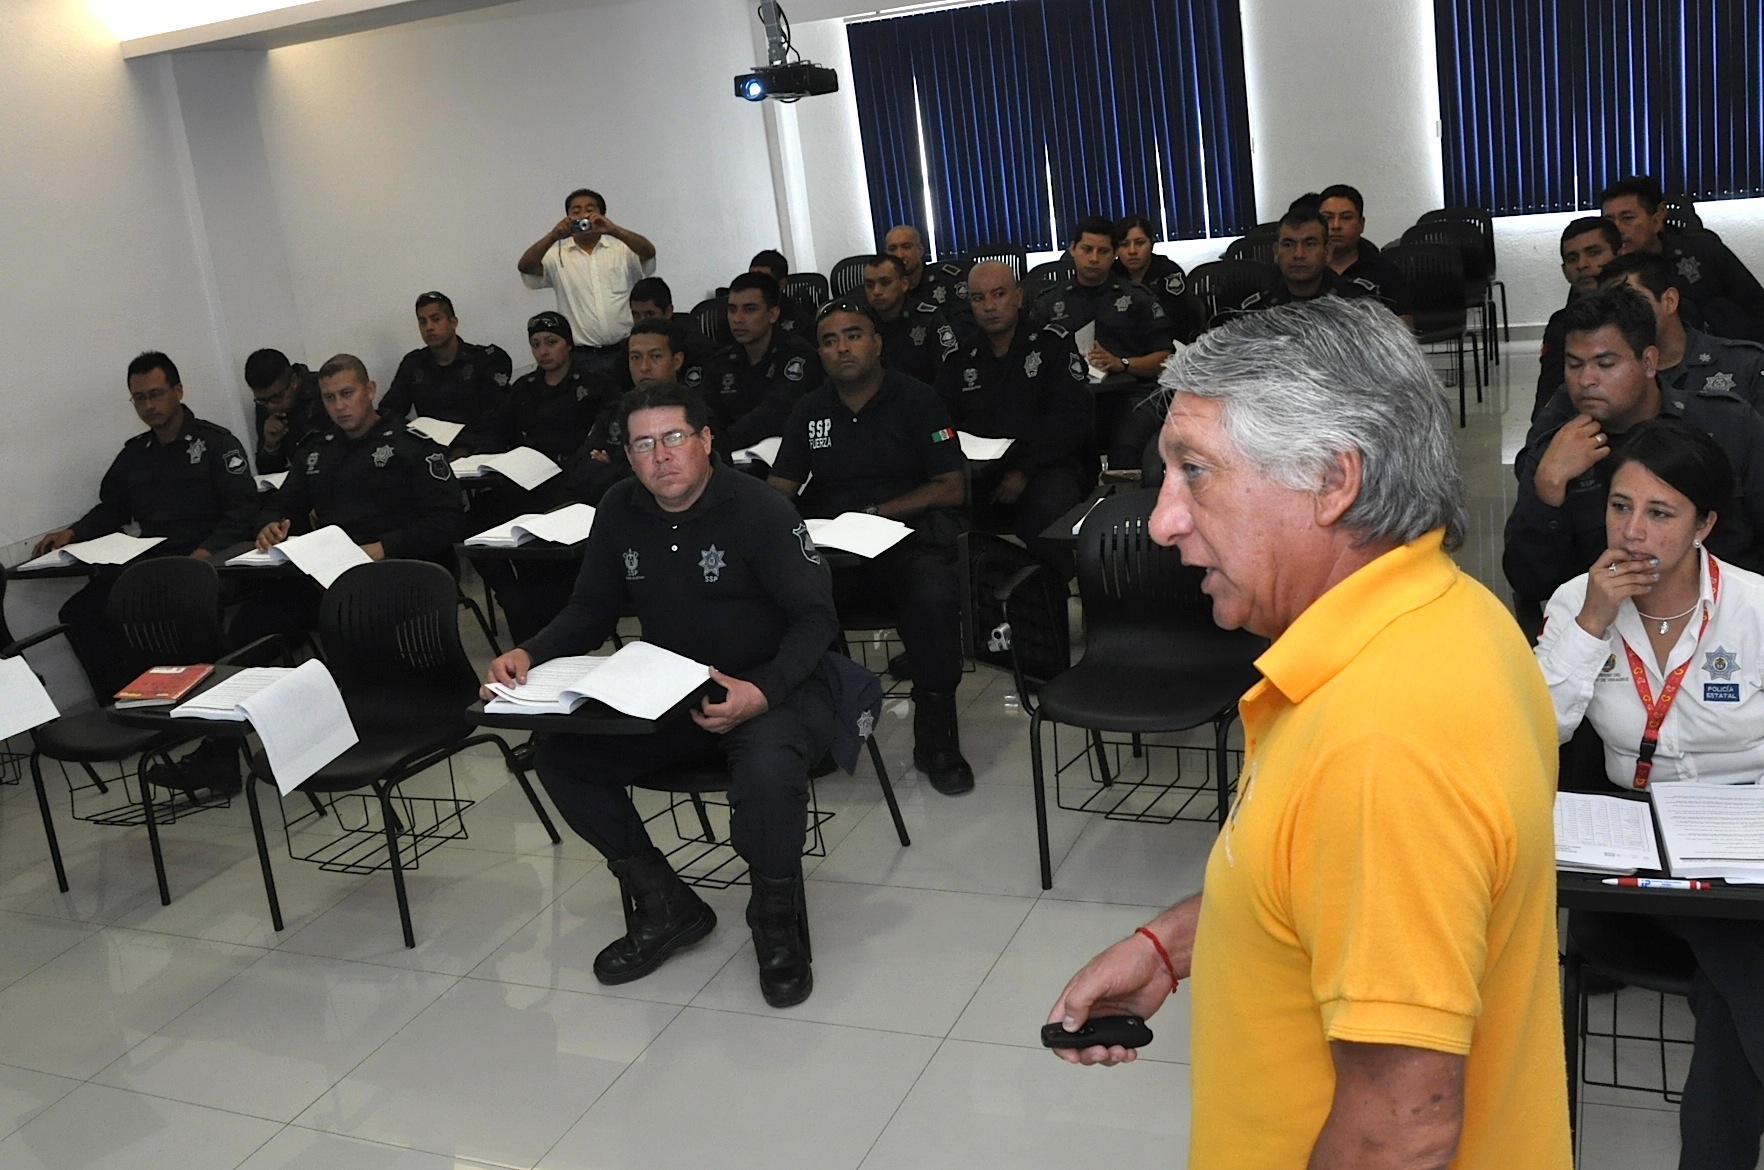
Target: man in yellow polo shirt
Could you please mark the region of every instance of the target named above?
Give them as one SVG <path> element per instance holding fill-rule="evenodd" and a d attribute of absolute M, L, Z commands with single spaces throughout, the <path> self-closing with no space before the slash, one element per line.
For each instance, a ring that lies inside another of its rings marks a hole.
<path fill-rule="evenodd" d="M 1206 335 L 1167 366 L 1162 385 L 1175 392 L 1160 442 L 1169 469 L 1151 522 L 1154 536 L 1203 569 L 1217 623 L 1274 639 L 1257 664 L 1264 677 L 1241 701 L 1246 749 L 1237 798 L 1209 859 L 1204 890 L 1097 957 L 1071 980 L 1049 1018 L 1073 1030 L 1091 1015 L 1149 1014 L 1193 972 L 1191 1170 L 1318 1170 L 1432 1167 L 1566 1170 L 1571 1165 L 1557 968 L 1552 807 L 1557 749 L 1549 698 L 1526 643 L 1506 610 L 1447 556 L 1464 535 L 1462 490 L 1446 408 L 1423 356 L 1399 324 L 1377 305 L 1326 298 L 1247 317 Z M 1060 1054 L 1085 1064 L 1132 1060 L 1131 1049 L 1093 1047 Z"/>

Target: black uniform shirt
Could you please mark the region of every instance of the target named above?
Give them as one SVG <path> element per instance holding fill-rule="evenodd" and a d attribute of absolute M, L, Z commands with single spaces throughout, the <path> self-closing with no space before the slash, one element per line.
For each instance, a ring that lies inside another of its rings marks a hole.
<path fill-rule="evenodd" d="M 966 284 L 966 271 L 962 266 L 952 263 L 926 263 L 923 267 L 920 282 L 917 288 L 908 290 L 908 301 L 927 301 L 949 312 L 952 317 L 970 309 Z"/>
<path fill-rule="evenodd" d="M 620 391 L 609 377 L 570 367 L 558 385 L 547 384 L 543 371 L 535 369 L 513 383 L 508 392 L 505 418 L 492 429 L 505 438 L 507 446 L 529 446 L 559 463 L 582 445 L 603 409 L 615 402 Z"/>
<path fill-rule="evenodd" d="M 1075 335 L 1084 325 L 1096 322 L 1095 341 L 1115 356 L 1124 359 L 1170 349 L 1171 325 L 1161 303 L 1145 288 L 1111 273 L 1100 286 L 1086 287 L 1073 279 L 1040 295 L 1030 314 L 1031 327 L 1038 329 L 1052 323 Z"/>
<path fill-rule="evenodd" d="M 1557 392 L 1536 420 L 1514 465 L 1518 481 L 1515 505 L 1505 525 L 1503 567 L 1517 597 L 1545 602 L 1561 584 L 1586 571 L 1607 547 L 1605 520 L 1607 494 L 1616 459 L 1608 455 L 1568 485 L 1562 507 L 1550 507 L 1535 494 L 1535 472 L 1557 431 L 1577 414 L 1566 389 Z M 1718 509 L 1720 519 L 1707 542 L 1710 551 L 1723 560 L 1756 572 L 1764 569 L 1764 420 L 1733 391 L 1704 389 L 1686 396 L 1663 391 L 1661 416 L 1680 418 L 1713 436 L 1727 455 L 1735 475 L 1731 504 Z M 1627 435 L 1610 435 L 1612 454 L 1621 450 Z"/>
<path fill-rule="evenodd" d="M 288 455 L 311 435 L 328 428 L 329 422 L 320 400 L 316 376 L 305 365 L 295 364 L 291 367 L 296 386 L 294 401 L 283 417 L 287 428 L 281 442 L 272 450 L 264 442 L 264 425 L 272 415 L 261 403 L 255 407 L 256 444 L 256 469 L 259 474 L 269 474 L 288 470 Z"/>
<path fill-rule="evenodd" d="M 792 408 L 805 391 L 820 383 L 825 375 L 816 348 L 806 338 L 774 328 L 768 347 L 758 363 L 749 362 L 745 346 L 737 343 L 724 348 L 706 370 L 704 394 L 720 418 L 719 449 L 728 453 L 751 445 L 762 439 L 780 434 Z"/>
<path fill-rule="evenodd" d="M 227 429 L 195 417 L 186 405 L 180 437 L 161 445 L 150 429 L 128 440 L 101 480 L 98 504 L 71 525 L 75 541 L 89 540 L 121 530 L 132 521 L 138 523 L 141 536 L 166 538 L 155 552 L 180 555 L 203 549 L 213 553 L 248 539 L 255 533 L 256 487 L 241 444 Z"/>
<path fill-rule="evenodd" d="M 683 513 L 665 513 L 639 481 L 629 478 L 608 489 L 599 505 L 572 597 L 555 619 L 523 645 L 535 662 L 596 650 L 612 633 L 620 616 L 634 607 L 646 640 L 756 685 L 774 708 L 814 671 L 839 630 L 828 575 L 801 519 L 787 500 L 761 480 L 718 466 L 700 498 Z"/>
<path fill-rule="evenodd" d="M 453 363 L 441 367 L 426 346 L 409 352 L 401 362 L 390 387 L 376 406 L 381 414 L 401 421 L 411 413 L 465 425 L 453 444 L 473 454 L 507 449 L 505 437 L 494 434 L 495 420 L 502 417 L 512 366 L 508 354 L 495 344 L 479 346 L 461 341 Z"/>
<path fill-rule="evenodd" d="M 900 316 L 890 323 L 875 318 L 876 327 L 883 340 L 883 361 L 888 367 L 899 370 L 927 384 L 935 383 L 941 365 L 959 348 L 955 330 L 947 314 L 933 302 L 908 299 Z"/>
<path fill-rule="evenodd" d="M 829 517 L 881 504 L 923 486 L 939 475 L 966 467 L 952 418 L 934 389 L 895 370 L 885 370 L 881 387 L 856 415 L 846 408 L 830 382 L 804 396 L 790 414 L 773 474 L 806 487 L 799 501 L 804 516 Z"/>
<path fill-rule="evenodd" d="M 356 544 L 382 543 L 387 557 L 432 559 L 446 554 L 465 531 L 464 497 L 449 465 L 447 454 L 439 445 L 408 430 L 403 421 L 382 416 L 361 438 L 352 440 L 334 428 L 307 440 L 295 454 L 288 478 L 261 514 L 259 525 L 291 519 L 293 533 L 307 532 L 309 512 L 320 526 L 339 525 Z"/>
<path fill-rule="evenodd" d="M 1370 296 L 1379 300 L 1400 317 L 1413 313 L 1408 288 L 1403 274 L 1392 265 L 1382 259 L 1378 248 L 1369 241 L 1361 240 L 1356 261 L 1338 275 L 1344 284 L 1361 291 L 1344 295 Z"/>
<path fill-rule="evenodd" d="M 1672 284 L 1697 307 L 1712 328 L 1723 335 L 1753 339 L 1764 338 L 1764 287 L 1730 249 L 1714 233 L 1667 228 L 1661 233 L 1662 252 L 1672 272 Z"/>
<path fill-rule="evenodd" d="M 1001 460 L 1002 468 L 1030 473 L 1039 468 L 1074 461 L 1091 438 L 1092 401 L 1089 389 L 1087 362 L 1079 355 L 1069 334 L 1054 324 L 1032 332 L 1020 322 L 1009 349 L 1003 357 L 995 356 L 987 339 L 958 352 L 945 363 L 936 387 L 960 430 L 981 436 L 1017 439 Z"/>
<path fill-rule="evenodd" d="M 677 315 L 674 320 L 681 323 L 682 345 L 684 360 L 676 379 L 682 384 L 705 393 L 707 372 L 719 353 L 720 347 L 705 337 L 693 320 Z M 617 371 L 617 384 L 621 392 L 634 387 L 627 356 Z"/>
<path fill-rule="evenodd" d="M 1284 278 L 1276 280 L 1271 289 L 1252 292 L 1235 307 L 1235 313 L 1258 311 L 1293 303 L 1300 303 L 1331 295 L 1350 299 L 1367 294 L 1364 285 L 1352 285 L 1325 266 L 1318 291 L 1309 297 L 1300 297 L 1293 293 Z"/>
<path fill-rule="evenodd" d="M 1186 344 L 1192 342 L 1206 326 L 1206 309 L 1203 302 L 1189 292 L 1184 268 L 1166 256 L 1153 252 L 1143 282 L 1138 282 L 1156 297 L 1164 309 L 1172 337 Z M 1131 280 L 1124 263 L 1117 259 L 1111 271 L 1124 280 Z"/>
<path fill-rule="evenodd" d="M 1660 384 L 1667 393 L 1681 397 L 1708 392 L 1731 392 L 1752 406 L 1754 410 L 1764 410 L 1764 347 L 1754 342 L 1716 337 L 1697 329 L 1687 327 L 1685 356 L 1677 366 L 1659 371 Z"/>

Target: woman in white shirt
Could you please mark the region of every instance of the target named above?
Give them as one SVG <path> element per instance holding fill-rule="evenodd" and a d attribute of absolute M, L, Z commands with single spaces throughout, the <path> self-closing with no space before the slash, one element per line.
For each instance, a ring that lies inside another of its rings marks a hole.
<path fill-rule="evenodd" d="M 1678 420 L 1661 418 L 1634 428 L 1615 460 L 1606 513 L 1608 548 L 1587 573 L 1562 585 L 1550 600 L 1537 655 L 1554 701 L 1560 740 L 1566 743 L 1584 717 L 1604 741 L 1606 777 L 1619 788 L 1635 790 L 1662 782 L 1758 783 L 1764 767 L 1764 577 L 1715 560 L 1701 545 L 1719 520 L 1715 506 L 1733 498 L 1731 465 L 1713 438 Z M 1686 941 L 1699 962 L 1690 1002 L 1696 1017 L 1695 1047 L 1681 1106 L 1681 1168 L 1756 1167 L 1764 1119 L 1764 924 L 1721 919 L 1656 917 L 1652 920 Z"/>

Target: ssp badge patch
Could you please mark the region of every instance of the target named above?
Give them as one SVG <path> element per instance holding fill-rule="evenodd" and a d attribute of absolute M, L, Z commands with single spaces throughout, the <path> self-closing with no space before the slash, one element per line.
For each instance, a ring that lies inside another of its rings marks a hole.
<path fill-rule="evenodd" d="M 956 439 L 957 433 L 954 428 L 947 427 L 932 432 L 930 438 L 932 443 L 938 443 Z"/>

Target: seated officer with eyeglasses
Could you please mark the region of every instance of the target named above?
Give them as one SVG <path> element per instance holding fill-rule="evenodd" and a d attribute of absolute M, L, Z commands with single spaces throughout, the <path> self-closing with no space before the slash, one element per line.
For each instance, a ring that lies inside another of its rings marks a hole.
<path fill-rule="evenodd" d="M 753 933 L 763 995 L 774 1008 L 800 1003 L 813 990 L 800 865 L 807 827 L 808 769 L 831 748 L 835 727 L 834 698 L 823 660 L 838 631 L 829 578 L 804 524 L 789 503 L 764 483 L 714 460 L 710 409 L 696 392 L 668 381 L 631 390 L 621 401 L 621 429 L 635 478 L 616 483 L 602 497 L 570 602 L 545 628 L 490 664 L 489 680 L 509 685 L 523 682 L 532 666 L 556 657 L 594 652 L 611 636 L 622 613 L 636 611 L 646 641 L 707 664 L 719 694 L 648 736 L 545 735 L 537 747 L 536 771 L 569 826 L 602 853 L 621 887 L 627 933 L 598 953 L 592 968 L 600 983 L 621 984 L 646 976 L 675 951 L 707 936 L 716 924 L 715 914 L 677 875 L 651 841 L 626 789 L 640 774 L 721 754 L 730 774 L 731 844 L 752 870 L 752 893 L 746 916 Z"/>
<path fill-rule="evenodd" d="M 44 535 L 34 547 L 33 556 L 116 532 L 134 521 L 142 537 L 164 537 L 147 555 L 187 555 L 204 558 L 251 537 L 257 507 L 255 485 L 242 445 L 227 429 L 196 417 L 183 403 L 183 388 L 177 367 L 166 354 L 149 351 L 139 355 L 127 366 L 127 387 L 135 412 L 149 430 L 127 441 L 101 480 L 98 504 L 68 527 Z M 104 702 L 133 678 L 138 669 L 125 662 L 105 617 L 113 576 L 97 576 L 63 605 L 59 618 L 69 626 L 68 639 L 87 672 L 97 697 Z"/>

